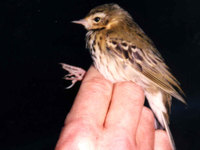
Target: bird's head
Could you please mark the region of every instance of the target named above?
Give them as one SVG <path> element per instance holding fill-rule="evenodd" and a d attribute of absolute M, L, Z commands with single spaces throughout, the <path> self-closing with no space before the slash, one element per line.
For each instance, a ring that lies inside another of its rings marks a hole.
<path fill-rule="evenodd" d="M 132 20 L 131 16 L 124 10 L 118 5 L 116 4 L 105 4 L 96 7 L 90 11 L 88 15 L 84 18 L 80 20 L 76 21 L 72 21 L 74 22 L 72 23 L 81 24 L 88 30 L 94 30 L 109 29 L 113 26 L 119 24 L 120 22 L 127 21 L 127 19 L 131 19 Z"/>

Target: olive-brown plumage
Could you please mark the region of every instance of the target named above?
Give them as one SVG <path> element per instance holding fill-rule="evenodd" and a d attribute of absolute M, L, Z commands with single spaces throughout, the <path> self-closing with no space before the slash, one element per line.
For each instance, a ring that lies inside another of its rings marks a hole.
<path fill-rule="evenodd" d="M 86 47 L 90 50 L 96 69 L 107 79 L 113 82 L 127 81 L 131 81 L 141 86 L 144 90 L 146 96 L 151 107 L 161 126 L 166 129 L 172 144 L 173 149 L 176 149 L 168 126 L 169 120 L 168 115 L 170 111 L 171 103 L 171 96 L 176 98 L 185 103 L 184 99 L 181 96 L 175 89 L 176 88 L 182 93 L 183 93 L 176 78 L 170 73 L 168 68 L 160 54 L 154 45 L 152 41 L 134 21 L 128 12 L 127 12 L 116 4 L 105 4 L 92 9 L 89 13 L 84 19 L 78 21 L 74 21 L 74 23 L 82 24 L 88 31 L 86 38 Z"/>

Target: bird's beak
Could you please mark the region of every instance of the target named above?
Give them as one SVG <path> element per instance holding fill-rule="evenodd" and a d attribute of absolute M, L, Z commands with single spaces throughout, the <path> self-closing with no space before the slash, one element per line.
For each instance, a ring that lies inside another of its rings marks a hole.
<path fill-rule="evenodd" d="M 85 19 L 80 19 L 82 20 L 72 21 L 72 23 L 80 24 L 84 26 L 87 26 L 88 24 L 87 20 Z"/>
<path fill-rule="evenodd" d="M 89 20 L 85 19 L 80 19 L 82 20 L 72 21 L 72 23 L 80 24 L 84 26 L 87 30 L 90 29 L 91 26 Z"/>

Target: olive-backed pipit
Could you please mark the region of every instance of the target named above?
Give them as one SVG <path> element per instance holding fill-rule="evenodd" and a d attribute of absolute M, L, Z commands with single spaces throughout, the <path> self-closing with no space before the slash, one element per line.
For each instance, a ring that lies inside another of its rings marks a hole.
<path fill-rule="evenodd" d="M 168 68 L 160 54 L 154 45 L 152 41 L 134 21 L 127 11 L 126 11 L 116 4 L 104 4 L 92 9 L 85 18 L 77 21 L 73 21 L 74 23 L 81 24 L 88 30 L 86 37 L 86 47 L 89 49 L 93 59 L 94 65 L 99 72 L 107 79 L 113 82 L 113 83 L 123 81 L 131 81 L 141 86 L 143 89 L 150 106 L 154 113 L 159 123 L 159 125 L 167 131 L 172 146 L 172 150 L 176 148 L 170 131 L 168 126 L 169 122 L 169 115 L 171 104 L 171 100 L 172 96 L 185 103 L 183 97 L 176 91 L 176 87 L 182 95 L 183 93 L 180 87 L 179 83 L 174 76 L 170 73 Z M 85 72 L 79 68 L 75 68 L 69 65 L 62 64 L 64 69 L 70 72 L 64 79 L 72 80 L 73 84 L 78 80 L 81 80 Z"/>

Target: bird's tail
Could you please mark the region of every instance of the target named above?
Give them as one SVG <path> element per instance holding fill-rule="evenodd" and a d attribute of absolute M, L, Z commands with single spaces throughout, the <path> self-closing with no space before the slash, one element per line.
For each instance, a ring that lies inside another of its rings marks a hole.
<path fill-rule="evenodd" d="M 171 96 L 167 94 L 163 93 L 161 91 L 157 91 L 159 92 L 152 94 L 148 92 L 145 92 L 147 99 L 152 110 L 153 111 L 156 118 L 159 123 L 154 127 L 158 130 L 161 125 L 161 128 L 166 130 L 171 146 L 172 150 L 176 150 L 175 143 L 173 137 L 169 128 L 169 118 L 168 113 L 170 112 L 171 102 Z"/>
<path fill-rule="evenodd" d="M 164 113 L 162 113 L 162 118 L 164 125 L 164 127 L 166 131 L 171 145 L 172 149 L 172 150 L 176 150 L 176 148 L 174 140 L 172 135 L 167 121 L 164 115 Z"/>

